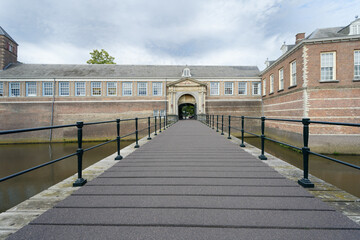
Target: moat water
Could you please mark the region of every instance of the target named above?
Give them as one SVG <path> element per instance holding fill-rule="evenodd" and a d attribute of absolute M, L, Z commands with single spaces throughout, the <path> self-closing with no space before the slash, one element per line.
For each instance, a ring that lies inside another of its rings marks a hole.
<path fill-rule="evenodd" d="M 77 158 L 75 156 L 44 167 L 0 183 L 0 213 L 8 209 L 61 181 L 77 172 Z M 0 178 L 2 178 L 15 173 L 70 154 L 76 152 L 77 147 L 77 143 L 54 143 L 50 144 L 22 144 L 0 145 Z M 83 169 L 116 152 L 116 141 L 84 153 L 83 160 Z M 84 149 L 100 143 L 99 142 L 83 143 Z M 126 147 L 134 141 L 121 141 L 121 148 Z"/>
<path fill-rule="evenodd" d="M 309 163 L 309 172 L 313 175 L 344 190 L 349 193 L 355 196 L 360 197 L 360 170 L 355 169 L 329 160 L 315 156 L 310 154 Z M 302 153 L 297 152 L 279 145 L 279 144 L 266 140 L 265 143 L 265 151 L 276 157 L 285 161 L 301 169 L 303 165 Z M 327 156 L 346 162 L 359 166 L 360 166 L 360 155 L 331 155 L 327 155 Z M 260 138 L 250 138 L 245 138 L 245 141 L 254 146 L 258 148 L 261 148 Z"/>

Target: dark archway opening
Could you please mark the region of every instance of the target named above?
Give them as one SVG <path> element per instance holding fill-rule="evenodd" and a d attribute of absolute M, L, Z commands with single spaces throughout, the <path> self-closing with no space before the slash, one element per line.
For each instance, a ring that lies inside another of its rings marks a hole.
<path fill-rule="evenodd" d="M 182 103 L 184 104 L 180 104 L 178 108 L 178 112 L 179 120 L 191 119 L 195 119 L 196 117 L 196 104 L 186 103 Z"/>

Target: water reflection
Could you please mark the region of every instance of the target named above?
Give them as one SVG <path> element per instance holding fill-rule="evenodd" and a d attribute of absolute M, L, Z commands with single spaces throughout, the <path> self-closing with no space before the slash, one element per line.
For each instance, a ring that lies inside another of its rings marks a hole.
<path fill-rule="evenodd" d="M 360 180 L 360 171 L 356 169 L 342 165 L 341 164 L 312 155 L 310 155 L 309 164 L 309 172 L 313 175 L 346 191 L 360 198 L 360 188 L 359 184 Z M 283 147 L 278 144 L 265 140 L 265 151 L 301 169 L 302 169 L 302 154 L 289 149 Z M 360 155 L 326 155 L 355 165 L 360 165 Z M 256 138 L 246 138 L 246 142 L 250 144 L 259 148 L 261 147 L 260 143 L 260 139 Z"/>
<path fill-rule="evenodd" d="M 36 170 L 0 183 L 0 212 L 4 211 L 59 182 L 77 172 L 77 158 L 75 156 Z M 4 177 L 9 175 L 35 166 L 66 155 L 76 152 L 77 147 L 77 143 L 54 143 L 52 144 L 22 144 L 0 145 L 0 178 Z M 84 153 L 83 164 L 83 169 L 93 164 L 107 156 L 116 152 L 116 141 Z M 83 148 L 88 148 L 99 143 L 83 143 Z M 122 148 L 132 143 L 132 141 L 121 141 L 121 148 Z"/>

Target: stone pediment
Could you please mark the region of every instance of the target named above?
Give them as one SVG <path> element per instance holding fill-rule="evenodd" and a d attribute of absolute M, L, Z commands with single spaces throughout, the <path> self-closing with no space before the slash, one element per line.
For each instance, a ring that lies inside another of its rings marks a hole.
<path fill-rule="evenodd" d="M 196 80 L 192 78 L 183 78 L 181 79 L 171 83 L 167 84 L 168 87 L 172 86 L 173 87 L 197 87 L 202 86 L 206 87 L 206 84 L 197 80 Z"/>

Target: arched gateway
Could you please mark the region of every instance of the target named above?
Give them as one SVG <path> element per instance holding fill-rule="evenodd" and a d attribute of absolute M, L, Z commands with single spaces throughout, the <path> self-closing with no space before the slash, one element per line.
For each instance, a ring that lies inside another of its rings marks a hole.
<path fill-rule="evenodd" d="M 173 117 L 182 118 L 182 111 L 181 111 L 184 106 L 194 106 L 195 110 L 194 114 L 200 117 L 205 114 L 205 99 L 207 86 L 203 83 L 192 78 L 187 77 L 171 83 L 167 84 L 168 100 L 168 115 L 170 118 Z"/>

